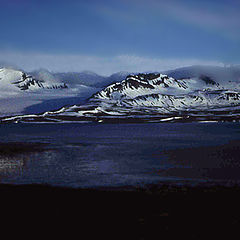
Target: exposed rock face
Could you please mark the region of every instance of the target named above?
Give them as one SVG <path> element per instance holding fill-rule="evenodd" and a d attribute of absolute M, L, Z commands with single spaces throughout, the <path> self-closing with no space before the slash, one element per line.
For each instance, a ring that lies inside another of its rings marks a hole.
<path fill-rule="evenodd" d="M 188 87 L 185 81 L 179 81 L 162 74 L 156 73 L 147 73 L 149 74 L 128 75 L 125 80 L 121 82 L 112 84 L 98 93 L 93 96 L 93 98 L 98 99 L 115 99 L 116 97 L 125 98 L 131 98 L 148 94 L 160 92 L 164 92 L 166 88 L 179 89 L 183 90 L 188 88 Z"/>

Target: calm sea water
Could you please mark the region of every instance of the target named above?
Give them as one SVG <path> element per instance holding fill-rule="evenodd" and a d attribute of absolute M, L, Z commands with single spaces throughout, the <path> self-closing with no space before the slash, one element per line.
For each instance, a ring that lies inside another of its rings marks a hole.
<path fill-rule="evenodd" d="M 48 143 L 43 150 L 31 153 L 21 153 L 14 155 L 0 155 L 0 183 L 6 183 L 21 184 L 36 183 L 74 187 L 122 186 L 131 185 L 137 186 L 150 183 L 193 184 L 200 183 L 238 184 L 240 179 L 240 123 L 199 123 L 129 124 L 116 124 L 72 123 L 70 124 L 18 124 L 0 125 L 0 142 Z"/>

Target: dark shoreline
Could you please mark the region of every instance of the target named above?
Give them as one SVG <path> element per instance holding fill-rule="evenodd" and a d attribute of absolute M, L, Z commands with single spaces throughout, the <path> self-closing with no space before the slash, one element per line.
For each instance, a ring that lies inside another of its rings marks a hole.
<path fill-rule="evenodd" d="M 141 123 L 179 123 L 218 122 L 240 122 L 240 117 L 238 109 L 236 113 L 232 111 L 230 113 L 226 112 L 210 112 L 207 114 L 201 113 L 193 113 L 169 114 L 156 114 L 148 115 L 144 114 L 134 115 L 125 115 L 121 116 L 117 115 L 101 115 L 101 114 L 81 116 L 63 115 L 57 115 L 51 114 L 46 116 L 34 114 L 30 115 L 20 116 L 10 116 L 0 117 L 0 124 L 23 123 L 69 123 L 74 122 L 81 123 L 88 122 L 93 123 L 118 124 Z"/>
<path fill-rule="evenodd" d="M 2 215 L 3 219 L 11 219 L 11 225 L 23 224 L 28 228 L 32 227 L 41 234 L 47 234 L 48 230 L 52 235 L 56 235 L 68 234 L 68 237 L 77 234 L 78 238 L 89 239 L 95 239 L 95 233 L 102 239 L 107 237 L 113 239 L 175 239 L 176 237 L 186 239 L 204 239 L 220 237 L 233 238 L 238 232 L 240 225 L 240 187 L 234 186 L 230 187 L 216 186 L 201 186 L 191 187 L 187 186 L 149 185 L 143 188 L 129 187 L 111 188 L 87 189 L 75 189 L 60 187 L 53 187 L 45 185 L 5 185 L 0 185 L 1 201 L 1 206 L 4 206 Z M 83 238 L 85 232 L 88 234 L 88 238 Z"/>

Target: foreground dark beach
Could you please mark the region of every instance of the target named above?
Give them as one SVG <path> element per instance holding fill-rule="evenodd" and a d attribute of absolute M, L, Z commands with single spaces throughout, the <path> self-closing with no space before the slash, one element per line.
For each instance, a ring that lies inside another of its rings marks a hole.
<path fill-rule="evenodd" d="M 176 237 L 182 239 L 215 239 L 218 237 L 224 237 L 227 239 L 233 239 L 238 233 L 240 225 L 240 210 L 239 206 L 240 194 L 240 187 L 204 186 L 184 187 L 161 185 L 149 185 L 142 188 L 127 187 L 115 188 L 83 189 L 76 189 L 46 186 L 42 185 L 0 185 L 1 201 L 2 210 L 1 217 L 4 223 L 2 229 L 9 225 L 16 232 L 21 232 L 25 236 L 33 234 L 43 237 L 58 237 L 60 236 L 69 238 L 73 236 L 82 239 L 102 239 L 106 238 L 117 239 L 176 239 Z"/>

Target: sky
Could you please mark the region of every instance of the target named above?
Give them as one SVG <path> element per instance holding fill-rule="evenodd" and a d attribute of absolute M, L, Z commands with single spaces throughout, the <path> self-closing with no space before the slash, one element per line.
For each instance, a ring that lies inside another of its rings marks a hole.
<path fill-rule="evenodd" d="M 0 0 L 0 63 L 6 63 L 10 65 L 15 65 L 28 71 L 40 68 L 45 68 L 53 72 L 90 70 L 103 75 L 107 75 L 119 71 L 161 71 L 189 65 L 221 65 L 225 63 L 240 64 L 240 0 L 203 0 L 199 1 L 189 0 L 71 0 Z"/>

